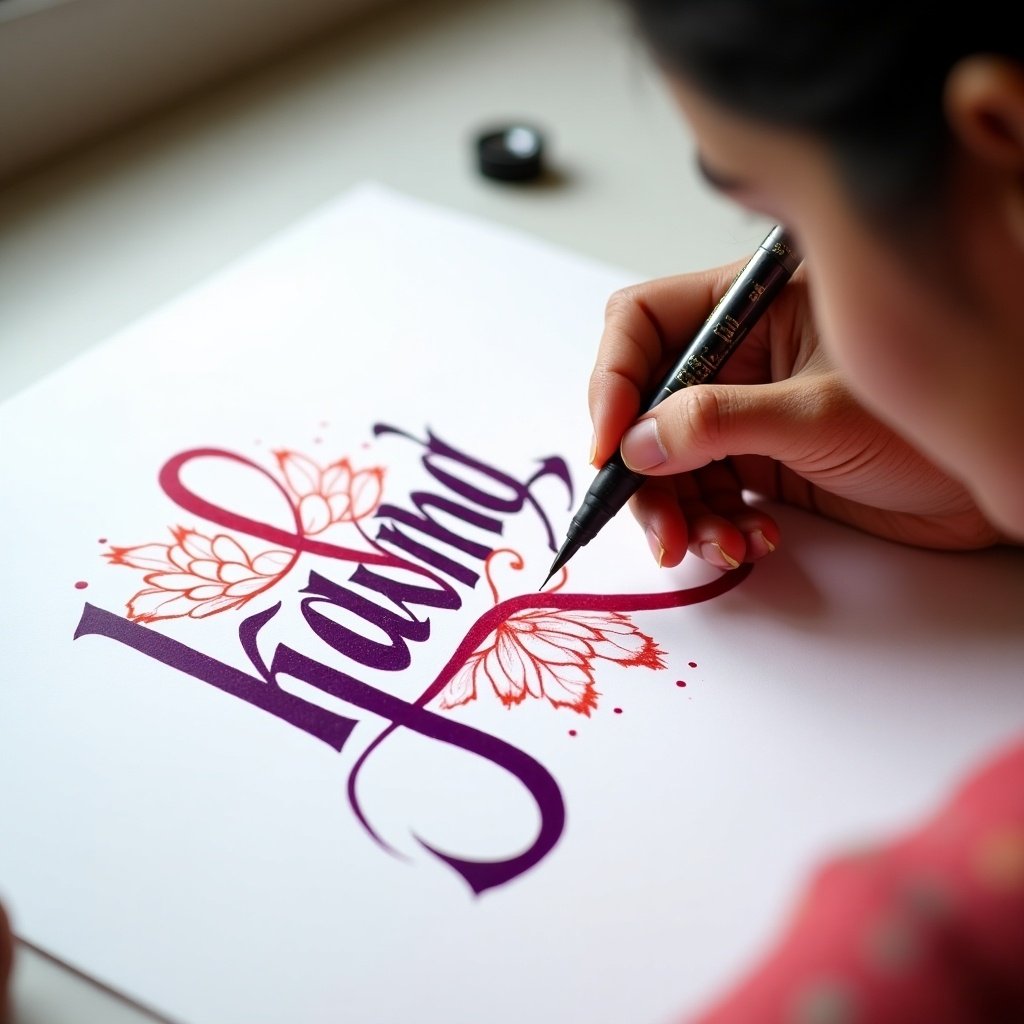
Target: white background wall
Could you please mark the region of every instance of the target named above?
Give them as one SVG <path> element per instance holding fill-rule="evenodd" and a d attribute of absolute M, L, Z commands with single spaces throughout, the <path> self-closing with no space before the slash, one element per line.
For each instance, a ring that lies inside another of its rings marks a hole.
<path fill-rule="evenodd" d="M 333 30 L 347 19 L 395 0 L 0 0 L 0 183 L 83 142 L 128 123 L 163 106 Z"/>

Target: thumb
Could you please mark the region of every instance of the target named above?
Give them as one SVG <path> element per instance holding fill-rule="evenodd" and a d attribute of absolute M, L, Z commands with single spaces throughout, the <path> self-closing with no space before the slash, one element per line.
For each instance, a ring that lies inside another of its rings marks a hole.
<path fill-rule="evenodd" d="M 685 388 L 664 400 L 635 423 L 623 437 L 619 450 L 625 463 L 632 471 L 658 476 L 688 472 L 730 456 L 763 455 L 792 466 L 806 460 L 810 462 L 821 449 L 823 424 L 827 422 L 831 432 L 841 425 L 852 410 L 847 393 L 834 374 L 823 374 L 814 378 L 755 385 L 701 385 Z"/>

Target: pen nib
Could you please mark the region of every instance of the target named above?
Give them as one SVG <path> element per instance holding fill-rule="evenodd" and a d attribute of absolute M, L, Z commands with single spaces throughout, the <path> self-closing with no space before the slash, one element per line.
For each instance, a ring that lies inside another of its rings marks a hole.
<path fill-rule="evenodd" d="M 572 540 L 568 540 L 562 545 L 553 562 L 547 577 L 539 590 L 544 589 L 556 573 L 566 564 L 577 549 L 577 545 Z"/>

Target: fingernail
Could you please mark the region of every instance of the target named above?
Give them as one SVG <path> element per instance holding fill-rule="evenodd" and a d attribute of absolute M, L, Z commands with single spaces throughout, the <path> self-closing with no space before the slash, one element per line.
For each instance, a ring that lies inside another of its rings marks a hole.
<path fill-rule="evenodd" d="M 726 554 L 718 543 L 712 542 L 707 542 L 701 545 L 701 557 L 710 564 L 722 569 L 734 569 L 738 567 L 740 563 Z"/>
<path fill-rule="evenodd" d="M 759 517 L 742 517 L 734 520 L 734 524 L 743 532 L 746 543 L 746 560 L 751 561 L 765 557 L 776 550 L 777 544 L 771 540 L 759 524 Z"/>
<path fill-rule="evenodd" d="M 657 421 L 653 418 L 640 421 L 628 430 L 622 439 L 620 450 L 622 457 L 628 468 L 640 472 L 654 468 L 664 463 L 667 458 L 667 453 L 661 443 L 658 432 Z"/>
<path fill-rule="evenodd" d="M 596 435 L 592 435 L 589 457 L 588 461 L 591 466 L 595 466 L 597 451 L 597 442 Z"/>
<path fill-rule="evenodd" d="M 657 534 L 652 528 L 648 528 L 645 533 L 646 539 L 649 547 L 656 561 L 659 568 L 663 567 L 663 562 L 665 550 Z"/>

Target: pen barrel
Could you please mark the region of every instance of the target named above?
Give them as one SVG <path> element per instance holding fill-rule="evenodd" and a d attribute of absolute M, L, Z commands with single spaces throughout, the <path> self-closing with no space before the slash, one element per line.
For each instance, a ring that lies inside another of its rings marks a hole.
<path fill-rule="evenodd" d="M 784 228 L 776 227 L 764 239 L 758 249 L 736 277 L 677 362 L 663 385 L 641 412 L 648 412 L 670 395 L 683 388 L 711 381 L 769 306 L 800 264 L 801 259 Z M 617 452 L 600 470 L 569 526 L 566 540 L 555 559 L 551 573 L 563 566 L 573 552 L 593 539 L 641 487 L 646 477 L 628 469 Z"/>
<path fill-rule="evenodd" d="M 588 544 L 617 513 L 644 482 L 645 477 L 628 469 L 623 463 L 620 455 L 616 453 L 599 471 L 577 512 L 571 521 L 567 536 L 576 548 Z"/>
<path fill-rule="evenodd" d="M 666 398 L 684 388 L 712 381 L 749 332 L 760 319 L 800 264 L 800 258 L 784 229 L 776 228 L 765 239 L 754 255 L 741 270 L 671 370 L 662 386 L 642 411 L 648 412 Z"/>

